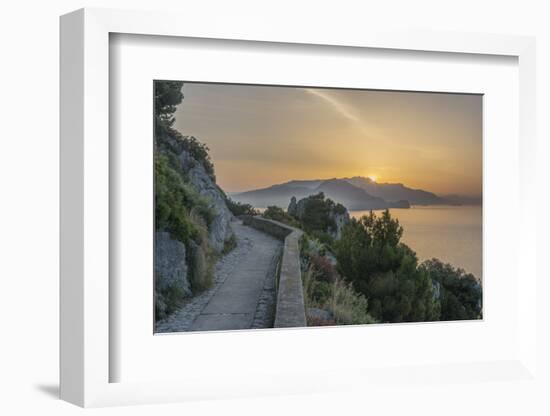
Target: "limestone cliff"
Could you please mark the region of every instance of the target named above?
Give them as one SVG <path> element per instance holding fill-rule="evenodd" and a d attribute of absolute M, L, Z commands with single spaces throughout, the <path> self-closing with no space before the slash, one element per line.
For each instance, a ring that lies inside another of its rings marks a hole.
<path fill-rule="evenodd" d="M 199 194 L 207 199 L 210 207 L 214 212 L 214 216 L 209 228 L 209 241 L 211 246 L 218 254 L 223 251 L 225 243 L 230 240 L 233 234 L 230 223 L 233 216 L 226 204 L 226 198 L 223 192 L 217 185 L 213 179 L 206 171 L 203 165 L 195 160 L 186 150 L 182 150 L 179 157 L 183 171 L 186 172 L 189 181 Z"/>
<path fill-rule="evenodd" d="M 323 193 L 314 195 L 303 198 L 298 201 L 293 196 L 287 210 L 288 214 L 300 221 L 307 230 L 315 230 L 325 232 L 336 240 L 340 239 L 343 227 L 350 221 L 349 211 L 343 205 L 335 203 L 331 200 L 325 197 Z"/>
<path fill-rule="evenodd" d="M 228 242 L 234 238 L 230 223 L 233 217 L 226 204 L 226 196 L 216 184 L 212 165 L 206 152 L 207 148 L 194 138 L 189 138 L 179 135 L 175 130 L 173 134 L 157 139 L 155 153 L 155 222 L 156 226 L 155 239 L 155 301 L 156 319 L 162 319 L 174 311 L 181 305 L 184 298 L 191 296 L 209 287 L 212 279 L 212 266 L 215 260 L 224 250 Z"/>
<path fill-rule="evenodd" d="M 160 148 L 161 153 L 166 154 L 170 157 L 177 157 L 182 174 L 185 178 L 199 194 L 206 199 L 209 206 L 213 212 L 213 218 L 208 227 L 209 242 L 213 250 L 218 254 L 223 251 L 225 243 L 232 239 L 233 233 L 230 224 L 233 217 L 226 204 L 226 197 L 224 193 L 218 186 L 213 175 L 207 171 L 203 162 L 196 159 L 186 143 L 187 136 L 175 136 L 168 137 Z"/>
<path fill-rule="evenodd" d="M 168 289 L 173 288 L 181 292 L 183 295 L 188 296 L 192 294 L 191 285 L 188 278 L 187 251 L 185 245 L 181 242 L 172 238 L 168 232 L 158 230 L 155 234 L 155 273 L 159 278 L 156 285 L 158 291 L 163 292 Z"/>

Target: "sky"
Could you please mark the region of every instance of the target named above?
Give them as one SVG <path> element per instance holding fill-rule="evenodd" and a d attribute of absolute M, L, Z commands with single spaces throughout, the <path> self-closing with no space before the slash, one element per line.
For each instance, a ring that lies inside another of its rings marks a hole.
<path fill-rule="evenodd" d="M 228 193 L 261 188 L 295 179 L 322 179 L 356 176 L 368 176 L 379 182 L 401 183 L 440 194 L 482 195 L 482 95 L 310 88 L 224 84 L 185 83 L 183 87 L 184 99 L 176 110 L 174 127 L 184 135 L 192 135 L 209 146 L 215 169 L 218 184 Z"/>

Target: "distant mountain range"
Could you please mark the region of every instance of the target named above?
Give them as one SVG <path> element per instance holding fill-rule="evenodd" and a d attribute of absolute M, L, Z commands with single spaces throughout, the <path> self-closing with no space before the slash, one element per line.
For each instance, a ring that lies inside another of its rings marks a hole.
<path fill-rule="evenodd" d="M 477 204 L 481 203 L 481 198 L 469 197 L 454 195 L 443 197 L 421 189 L 413 189 L 399 183 L 378 183 L 366 177 L 358 177 L 321 180 L 295 180 L 265 188 L 238 193 L 233 193 L 229 195 L 233 200 L 243 203 L 247 203 L 258 208 L 263 208 L 274 205 L 286 209 L 293 196 L 299 199 L 322 192 L 329 198 L 344 205 L 348 210 L 377 210 L 389 208 L 408 208 L 412 205 L 450 205 Z"/>

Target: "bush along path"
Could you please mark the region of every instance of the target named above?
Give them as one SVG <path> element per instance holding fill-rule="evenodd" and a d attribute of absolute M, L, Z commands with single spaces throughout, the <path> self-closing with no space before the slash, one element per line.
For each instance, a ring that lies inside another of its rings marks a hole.
<path fill-rule="evenodd" d="M 272 327 L 276 295 L 275 286 L 275 275 L 282 248 L 282 242 L 253 228 L 245 226 L 239 221 L 233 221 L 231 225 L 235 234 L 237 245 L 233 250 L 219 259 L 215 266 L 213 287 L 192 298 L 182 307 L 166 319 L 157 323 L 155 332 L 204 331 L 215 330 L 228 330 Z"/>

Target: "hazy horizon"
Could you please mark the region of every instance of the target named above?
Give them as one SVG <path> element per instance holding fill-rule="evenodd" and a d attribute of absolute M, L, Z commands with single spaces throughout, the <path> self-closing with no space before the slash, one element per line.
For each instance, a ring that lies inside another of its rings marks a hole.
<path fill-rule="evenodd" d="M 455 194 L 477 196 L 482 194 L 482 95 L 330 89 L 217 84 L 185 83 L 183 89 L 184 98 L 174 114 L 176 119 L 174 127 L 184 135 L 192 135 L 208 145 L 215 168 L 218 184 L 227 192 L 232 193 L 261 188 L 294 180 L 328 179 L 358 176 L 369 177 L 380 183 L 402 183 L 412 188 L 427 190 L 442 195 Z"/>
<path fill-rule="evenodd" d="M 355 177 L 360 177 L 372 179 L 371 177 L 359 175 L 352 176 L 344 177 L 339 177 L 331 176 L 333 177 L 315 178 L 309 178 L 291 179 L 283 182 L 279 182 L 271 184 L 266 185 L 259 188 L 246 189 L 237 191 L 226 191 L 226 193 L 231 194 L 237 194 L 261 189 L 268 188 L 275 185 L 281 185 L 293 181 L 325 181 L 335 179 L 349 179 Z M 465 197 L 482 197 L 481 191 L 479 194 L 453 193 L 437 193 L 438 196 L 450 196 L 455 195 Z M 390 184 L 401 184 L 410 188 L 427 191 L 431 191 L 428 189 L 415 188 L 415 187 L 403 182 L 389 182 L 381 180 L 375 180 L 379 185 Z"/>

